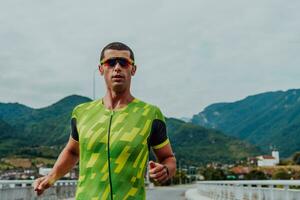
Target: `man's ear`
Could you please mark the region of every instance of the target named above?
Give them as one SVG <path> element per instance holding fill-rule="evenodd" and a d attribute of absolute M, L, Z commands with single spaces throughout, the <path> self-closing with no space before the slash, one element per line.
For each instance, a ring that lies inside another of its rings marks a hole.
<path fill-rule="evenodd" d="M 103 68 L 103 66 L 99 64 L 98 67 L 99 70 L 101 75 L 105 74 L 104 73 Z"/>
<path fill-rule="evenodd" d="M 133 65 L 132 69 L 131 70 L 131 75 L 134 76 L 136 72 L 136 67 L 137 69 L 136 65 Z"/>

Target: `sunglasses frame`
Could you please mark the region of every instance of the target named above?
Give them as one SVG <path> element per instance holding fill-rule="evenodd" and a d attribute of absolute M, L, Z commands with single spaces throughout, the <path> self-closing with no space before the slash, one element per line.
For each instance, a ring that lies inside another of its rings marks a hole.
<path fill-rule="evenodd" d="M 107 61 L 112 60 L 117 60 L 114 62 L 116 62 L 114 66 L 108 65 L 109 67 L 113 67 L 118 63 L 119 63 L 121 67 L 128 67 L 129 65 L 133 65 L 134 67 L 134 61 L 133 61 L 130 59 L 122 57 L 111 57 L 113 58 L 109 58 L 105 60 L 104 59 L 100 61 L 100 64 L 103 65 L 107 63 Z M 122 66 L 120 63 L 120 59 L 126 60 L 129 64 L 128 66 Z"/>

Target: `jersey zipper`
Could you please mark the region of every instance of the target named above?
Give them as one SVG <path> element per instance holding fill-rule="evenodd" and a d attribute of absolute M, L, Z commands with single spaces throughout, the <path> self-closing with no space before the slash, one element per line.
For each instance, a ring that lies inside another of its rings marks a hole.
<path fill-rule="evenodd" d="M 110 158 L 110 136 L 111 128 L 112 120 L 114 112 L 115 111 L 112 111 L 110 117 L 109 125 L 108 130 L 108 137 L 107 141 L 108 153 L 108 166 L 109 178 L 110 190 L 110 194 L 111 198 L 109 199 L 113 200 L 113 195 L 112 180 L 111 173 Z"/>

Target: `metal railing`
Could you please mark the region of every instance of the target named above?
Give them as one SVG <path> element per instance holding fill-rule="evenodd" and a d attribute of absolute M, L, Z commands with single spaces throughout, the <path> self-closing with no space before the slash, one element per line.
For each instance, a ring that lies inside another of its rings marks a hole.
<path fill-rule="evenodd" d="M 42 195 L 38 197 L 35 193 L 32 186 L 33 182 L 33 180 L 0 180 L 0 199 L 3 200 L 52 200 L 67 199 L 75 197 L 76 187 L 77 181 L 75 180 L 62 180 L 58 181 L 50 188 L 45 191 Z"/>
<path fill-rule="evenodd" d="M 199 195 L 205 196 L 211 199 L 218 200 L 300 200 L 300 180 L 266 180 L 262 181 L 256 180 L 254 181 L 203 181 L 197 182 L 198 186 L 197 190 L 198 190 Z"/>

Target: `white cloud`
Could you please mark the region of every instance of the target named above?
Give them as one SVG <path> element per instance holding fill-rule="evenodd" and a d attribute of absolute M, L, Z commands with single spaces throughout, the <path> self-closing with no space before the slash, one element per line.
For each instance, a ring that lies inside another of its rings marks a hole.
<path fill-rule="evenodd" d="M 133 81 L 133 92 L 137 97 L 160 106 L 166 116 L 191 116 L 213 102 L 237 100 L 251 94 L 271 90 L 297 88 L 300 82 L 299 77 L 300 24 L 299 17 L 300 2 L 295 0 L 287 2 L 282 0 L 228 1 L 183 1 L 175 2 L 170 0 L 145 2 L 136 0 L 118 1 L 90 1 L 86 2 L 66 0 L 61 1 L 14 0 L 0 2 L 0 90 L 2 102 L 15 101 L 35 107 L 46 106 L 67 95 L 75 93 L 92 97 L 92 77 L 98 61 L 101 48 L 111 41 L 123 41 L 134 49 L 139 70 Z M 97 97 L 104 94 L 104 81 L 97 80 Z"/>

